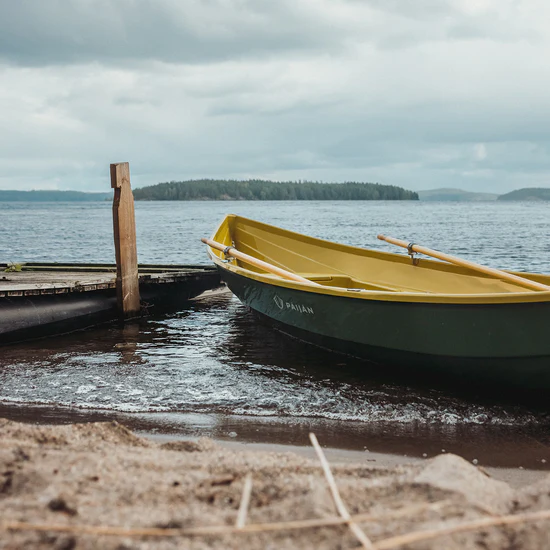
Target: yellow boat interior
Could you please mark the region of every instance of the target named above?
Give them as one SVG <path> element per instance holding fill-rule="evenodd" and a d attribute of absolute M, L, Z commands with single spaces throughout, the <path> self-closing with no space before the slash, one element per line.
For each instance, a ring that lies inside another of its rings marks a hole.
<path fill-rule="evenodd" d="M 516 284 L 448 263 L 421 258 L 414 261 L 407 253 L 391 253 L 349 246 L 311 237 L 231 214 L 226 216 L 211 239 L 225 246 L 233 246 L 239 251 L 301 276 L 322 286 L 308 288 L 303 284 L 267 272 L 241 259 L 228 259 L 222 251 L 209 248 L 210 255 L 215 263 L 224 269 L 258 280 L 273 284 L 322 293 L 354 295 L 358 297 L 392 300 L 409 298 L 407 301 L 489 302 L 550 301 L 550 292 L 533 291 Z M 541 283 L 550 285 L 550 275 L 508 272 Z"/>

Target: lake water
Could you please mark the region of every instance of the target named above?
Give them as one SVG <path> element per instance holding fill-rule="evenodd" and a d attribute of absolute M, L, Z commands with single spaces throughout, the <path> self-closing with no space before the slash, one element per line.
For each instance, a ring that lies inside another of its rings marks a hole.
<path fill-rule="evenodd" d="M 0 415 L 23 416 L 30 410 L 37 417 L 60 421 L 103 417 L 122 419 L 144 429 L 248 440 L 306 441 L 309 428 L 325 434 L 328 443 L 354 448 L 367 436 L 372 445 L 420 453 L 421 448 L 439 452 L 442 445 L 457 453 L 469 443 L 472 457 L 485 454 L 491 462 L 507 460 L 496 451 L 507 441 L 513 448 L 520 441 L 533 443 L 518 461 L 528 461 L 533 468 L 548 460 L 550 414 L 521 405 L 488 402 L 481 396 L 465 398 L 442 390 L 408 388 L 395 381 L 365 374 L 364 364 L 286 338 L 261 325 L 227 292 L 197 301 L 174 315 L 147 319 L 126 326 L 108 325 L 67 336 L 0 348 Z M 550 213 L 548 203 L 340 202 L 136 202 L 139 261 L 146 263 L 209 263 L 199 238 L 210 235 L 226 213 L 236 213 L 311 235 L 349 244 L 397 252 L 401 250 L 375 239 L 378 232 L 412 241 L 495 267 L 550 273 Z M 113 262 L 111 204 L 107 203 L 0 203 L 0 261 Z"/>
<path fill-rule="evenodd" d="M 209 236 L 226 213 L 234 213 L 318 237 L 354 245 L 396 252 L 400 250 L 375 238 L 380 233 L 419 243 L 495 267 L 546 272 L 550 272 L 550 207 L 548 203 L 481 202 L 477 203 L 441 203 L 410 201 L 275 201 L 271 202 L 219 201 L 213 202 L 136 202 L 136 217 L 139 261 L 146 263 L 208 263 L 200 237 Z M 111 203 L 0 203 L 0 261 L 40 261 L 113 262 Z"/>

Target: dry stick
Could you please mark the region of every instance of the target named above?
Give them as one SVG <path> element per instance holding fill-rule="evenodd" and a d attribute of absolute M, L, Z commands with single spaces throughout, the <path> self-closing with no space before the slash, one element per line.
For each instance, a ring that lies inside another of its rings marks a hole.
<path fill-rule="evenodd" d="M 314 433 L 310 433 L 309 437 L 320 461 L 332 495 L 333 500 L 340 516 L 344 519 L 352 532 L 367 550 L 374 550 L 374 547 L 371 541 L 358 525 L 353 521 L 341 498 L 329 465 Z"/>
<path fill-rule="evenodd" d="M 100 526 L 84 525 L 36 524 L 22 522 L 10 522 L 0 525 L 1 530 L 28 530 L 64 532 L 78 534 L 93 534 L 109 536 L 140 536 L 163 537 L 188 536 L 218 535 L 285 530 L 295 530 L 327 526 L 338 526 L 344 524 L 348 521 L 340 516 L 332 518 L 315 518 L 295 521 L 252 524 L 239 528 L 232 526 L 219 525 L 194 527 L 183 529 L 144 528 L 140 529 Z M 389 514 L 361 514 L 352 516 L 353 520 L 360 522 L 375 521 L 404 516 L 412 512 L 424 509 L 434 509 L 439 508 L 451 501 L 441 501 L 433 504 L 412 506 L 397 510 Z"/>
<path fill-rule="evenodd" d="M 425 530 L 397 536 L 377 541 L 376 546 L 376 550 L 388 550 L 397 548 L 404 545 L 420 541 L 428 540 L 446 535 L 475 530 L 486 527 L 531 522 L 550 519 L 550 510 L 543 510 L 537 512 L 491 518 L 484 518 L 452 526 L 445 527 L 438 529 Z"/>
<path fill-rule="evenodd" d="M 245 526 L 251 493 L 252 487 L 252 479 L 251 474 L 247 474 L 245 478 L 241 500 L 239 508 L 235 527 L 238 529 L 242 529 Z"/>
<path fill-rule="evenodd" d="M 216 526 L 191 528 L 183 530 L 179 529 L 162 529 L 158 528 L 130 529 L 100 526 L 32 524 L 23 522 L 9 522 L 1 525 L 0 529 L 20 531 L 27 530 L 108 536 L 120 536 L 124 537 L 133 536 L 167 537 L 184 536 L 205 536 L 272 531 L 287 529 L 299 529 L 328 526 L 334 526 L 349 523 L 348 519 L 341 517 L 250 525 L 246 526 L 241 529 L 229 526 Z M 543 520 L 550 520 L 550 509 L 536 512 L 517 515 L 511 515 L 494 518 L 486 518 L 439 529 L 420 531 L 381 540 L 376 543 L 374 550 L 392 550 L 401 546 L 450 534 L 476 530 L 482 528 L 494 526 L 533 522 Z M 362 514 L 349 517 L 353 520 L 359 522 L 386 519 L 389 517 L 368 514 Z M 435 503 L 432 507 L 443 503 Z"/>
<path fill-rule="evenodd" d="M 18 531 L 27 530 L 60 532 L 76 534 L 89 534 L 107 536 L 139 536 L 162 537 L 191 536 L 220 535 L 239 533 L 248 533 L 284 530 L 296 530 L 309 528 L 337 526 L 347 523 L 347 519 L 340 517 L 332 518 L 316 518 L 285 522 L 264 523 L 247 525 L 242 528 L 223 525 L 215 526 L 202 526 L 183 529 L 143 528 L 142 529 L 85 525 L 34 524 L 25 522 L 8 522 L 0 525 L 0 530 L 14 530 Z M 383 514 L 359 514 L 350 517 L 357 522 L 370 522 L 402 517 L 414 512 L 426 510 L 436 510 L 452 503 L 449 499 L 434 503 L 414 505 Z"/>

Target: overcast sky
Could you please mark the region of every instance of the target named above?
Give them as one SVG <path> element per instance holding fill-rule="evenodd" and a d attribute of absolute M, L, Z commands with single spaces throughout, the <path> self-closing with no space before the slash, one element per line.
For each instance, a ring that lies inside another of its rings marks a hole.
<path fill-rule="evenodd" d="M 449 187 L 500 193 L 521 187 L 550 187 L 550 3 L 542 0 L 141 0 L 0 0 L 0 189 L 48 189 L 109 190 L 109 163 L 129 160 L 134 187 L 166 181 L 206 177 L 376 181 L 416 190 Z"/>

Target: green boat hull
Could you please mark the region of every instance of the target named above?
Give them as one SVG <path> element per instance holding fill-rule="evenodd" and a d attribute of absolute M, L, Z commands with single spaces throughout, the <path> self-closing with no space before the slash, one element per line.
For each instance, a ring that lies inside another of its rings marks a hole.
<path fill-rule="evenodd" d="M 281 331 L 305 341 L 331 350 L 371 361 L 384 367 L 393 366 L 406 373 L 408 379 L 429 377 L 432 382 L 454 380 L 468 384 L 492 385 L 541 392 L 550 391 L 550 339 L 549 334 L 550 302 L 493 304 L 418 303 L 360 299 L 309 292 L 268 284 L 218 267 L 226 284 L 242 302 Z"/>

